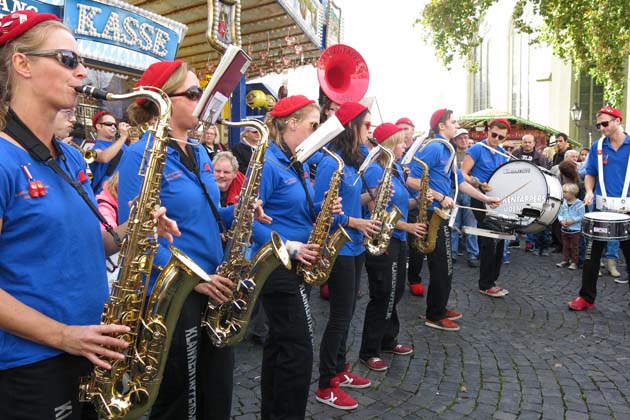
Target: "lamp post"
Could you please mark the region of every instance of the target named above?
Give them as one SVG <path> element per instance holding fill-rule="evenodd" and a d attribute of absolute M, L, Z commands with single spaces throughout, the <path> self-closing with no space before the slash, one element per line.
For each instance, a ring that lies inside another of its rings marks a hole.
<path fill-rule="evenodd" d="M 588 133 L 588 145 L 590 148 L 592 141 L 592 125 L 587 123 L 580 123 L 583 111 L 576 102 L 571 109 L 571 116 L 573 121 L 575 125 L 578 129 L 579 134 L 579 128 L 584 128 Z"/>

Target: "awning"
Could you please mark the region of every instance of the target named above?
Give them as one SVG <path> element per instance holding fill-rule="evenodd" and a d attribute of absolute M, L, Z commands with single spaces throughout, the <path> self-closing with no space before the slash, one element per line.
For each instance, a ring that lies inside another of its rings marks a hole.
<path fill-rule="evenodd" d="M 298 2 L 285 0 L 241 0 L 241 11 L 240 20 L 242 48 L 252 56 L 253 62 L 248 70 L 247 79 L 274 72 L 280 72 L 289 66 L 281 66 L 277 63 L 287 64 L 287 60 L 291 60 L 291 67 L 297 67 L 304 64 L 315 63 L 321 52 L 321 34 L 324 12 L 319 0 L 307 0 L 299 2 L 301 10 L 295 11 L 290 6 Z M 188 26 L 188 30 L 180 46 L 177 56 L 199 71 L 207 69 L 210 73 L 219 61 L 220 55 L 210 47 L 206 34 L 208 27 L 208 0 L 128 0 L 128 3 L 182 23 Z M 265 59 L 268 51 L 271 59 Z M 300 55 L 294 51 L 302 49 Z"/>
<path fill-rule="evenodd" d="M 562 131 L 516 116 L 512 115 L 506 112 L 497 110 L 492 108 L 488 108 L 473 113 L 457 117 L 460 126 L 469 130 L 482 129 L 486 128 L 487 123 L 496 118 L 503 118 L 510 122 L 513 130 L 520 130 L 535 129 L 543 131 L 549 135 L 556 135 Z M 581 148 L 582 144 L 575 140 L 569 137 L 569 142 L 576 147 Z"/>

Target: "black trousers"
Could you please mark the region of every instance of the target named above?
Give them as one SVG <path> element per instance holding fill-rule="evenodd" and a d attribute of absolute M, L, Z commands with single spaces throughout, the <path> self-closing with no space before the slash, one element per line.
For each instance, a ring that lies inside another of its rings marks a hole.
<path fill-rule="evenodd" d="M 367 304 L 359 357 L 364 360 L 379 356 L 382 350 L 393 349 L 398 343 L 397 339 L 400 325 L 396 307 L 404 292 L 406 273 L 405 273 L 407 244 L 393 237 L 386 252 L 380 256 L 373 256 L 366 252 L 366 268 L 368 277 L 370 300 Z"/>
<path fill-rule="evenodd" d="M 421 273 L 425 256 L 412 246 L 411 245 L 413 238 L 410 236 L 407 243 L 408 264 L 407 277 L 407 282 L 411 284 L 419 284 L 422 282 Z M 418 216 L 418 209 L 413 209 L 409 211 L 408 219 L 409 223 L 416 223 Z"/>
<path fill-rule="evenodd" d="M 453 271 L 451 251 L 451 233 L 448 224 L 448 220 L 442 220 L 439 226 L 437 233 L 435 250 L 431 253 L 427 255 L 430 278 L 427 295 L 426 319 L 436 322 L 446 317 L 446 308 L 450 294 L 451 288 Z"/>
<path fill-rule="evenodd" d="M 206 333 L 200 326 L 200 321 L 207 304 L 207 297 L 193 291 L 187 298 L 175 329 L 166 364 L 164 375 L 157 398 L 150 412 L 149 419 L 169 420 L 188 419 L 204 420 L 209 419 L 226 420 L 230 418 L 232 398 L 234 356 L 233 347 L 216 348 L 212 345 Z"/>
<path fill-rule="evenodd" d="M 582 273 L 582 285 L 579 294 L 582 297 L 589 303 L 594 303 L 596 298 L 597 290 L 596 291 L 599 270 L 602 255 L 606 247 L 606 242 L 586 239 L 586 250 Z M 626 261 L 630 261 L 630 240 L 620 241 L 620 245 Z M 628 264 L 628 273 L 630 273 L 630 264 Z"/>
<path fill-rule="evenodd" d="M 328 322 L 324 331 L 320 347 L 319 388 L 330 388 L 330 380 L 337 374 L 345 370 L 346 358 L 346 346 L 349 329 L 355 310 L 356 299 L 365 258 L 365 253 L 358 256 L 338 256 L 334 264 L 328 280 L 329 290 L 329 303 L 330 309 Z"/>
<path fill-rule="evenodd" d="M 262 303 L 269 322 L 269 333 L 263 349 L 261 381 L 261 415 L 263 420 L 276 420 L 283 419 L 292 420 L 303 419 L 305 415 L 313 364 L 312 323 L 308 301 L 302 278 L 294 272 L 297 261 L 293 260 L 293 270 L 287 270 L 283 267 L 276 269 L 268 278 L 262 291 Z"/>
<path fill-rule="evenodd" d="M 92 369 L 92 364 L 85 358 L 66 354 L 62 354 L 36 363 L 0 371 L 0 420 L 55 420 L 59 419 L 70 420 L 80 420 L 82 416 L 82 405 L 78 400 L 79 381 L 80 377 L 89 375 Z"/>
<path fill-rule="evenodd" d="M 480 290 L 486 290 L 496 286 L 496 282 L 499 277 L 502 264 L 505 241 L 500 239 L 491 238 L 479 235 L 478 237 L 480 252 L 480 274 L 478 284 Z M 498 227 L 490 222 L 485 216 L 484 212 L 475 211 L 474 213 L 478 223 L 478 228 L 489 230 L 498 230 Z M 475 208 L 485 209 L 484 204 L 480 201 L 473 198 L 470 205 Z"/>

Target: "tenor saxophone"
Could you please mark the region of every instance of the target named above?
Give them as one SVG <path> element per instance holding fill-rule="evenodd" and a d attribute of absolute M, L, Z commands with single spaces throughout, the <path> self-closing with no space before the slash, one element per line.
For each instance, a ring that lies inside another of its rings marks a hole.
<path fill-rule="evenodd" d="M 419 208 L 418 223 L 428 224 L 428 231 L 426 236 L 422 238 L 416 238 L 410 244 L 422 254 L 429 254 L 435 250 L 438 229 L 442 221 L 449 218 L 442 208 L 435 207 L 431 219 L 428 221 L 428 207 L 431 202 L 427 199 L 429 187 L 429 169 L 427 164 L 414 156 L 413 159 L 424 168 L 422 179 L 422 188 L 419 195 L 418 202 Z M 446 141 L 439 139 L 432 139 L 424 144 L 424 147 L 433 142 L 439 142 L 445 145 L 449 150 L 451 154 L 451 159 L 453 159 L 455 153 L 452 146 Z"/>
<path fill-rule="evenodd" d="M 253 127 L 261 133 L 261 138 L 249 164 L 245 182 L 241 190 L 232 226 L 228 233 L 224 261 L 217 269 L 217 274 L 232 280 L 232 298 L 226 302 L 215 306 L 210 300 L 200 323 L 216 347 L 236 344 L 243 339 L 257 299 L 269 275 L 281 264 L 290 270 L 291 266 L 289 254 L 278 234 L 274 231 L 270 241 L 259 249 L 251 260 L 246 259 L 249 248 L 254 218 L 254 207 L 257 201 L 264 162 L 265 151 L 267 150 L 269 133 L 267 126 L 254 119 L 241 122 L 222 122 L 226 125 L 241 127 Z"/>
<path fill-rule="evenodd" d="M 199 281 L 211 281 L 204 270 L 174 247 L 170 247 L 171 259 L 159 274 L 148 301 L 146 296 L 155 254 L 158 248 L 157 223 L 152 214 L 160 205 L 159 199 L 162 175 L 166 157 L 171 106 L 169 97 L 159 89 L 139 87 L 127 94 L 113 94 L 88 86 L 82 86 L 76 91 L 104 100 L 149 99 L 157 104 L 159 111 L 159 117 L 151 129 L 154 139 L 150 147 L 148 142 L 139 174 L 143 179 L 140 195 L 132 203 L 128 221 L 127 235 L 123 240 L 120 251 L 120 271 L 117 279 L 113 284 L 102 314 L 101 323 L 123 325 L 130 327 L 130 332 L 116 336 L 128 343 L 124 360 L 106 359 L 112 366 L 111 370 L 95 367 L 90 376 L 80 380 L 79 400 L 92 402 L 100 419 L 138 419 L 151 407 L 157 396 L 174 330 L 185 299 Z"/>
<path fill-rule="evenodd" d="M 386 162 L 384 166 L 384 174 L 376 194 L 374 210 L 371 213 L 371 220 L 378 220 L 382 222 L 381 229 L 378 234 L 371 238 L 365 236 L 364 240 L 364 244 L 368 253 L 375 256 L 382 255 L 388 248 L 396 224 L 402 216 L 401 210 L 395 205 L 393 205 L 391 211 L 386 211 L 390 201 L 390 193 L 392 182 L 393 169 L 395 171 L 395 156 L 390 150 L 379 145 L 381 152 L 386 155 Z"/>
<path fill-rule="evenodd" d="M 304 275 L 304 282 L 314 287 L 320 286 L 326 282 L 329 276 L 335 261 L 339 253 L 347 241 L 351 241 L 350 237 L 344 228 L 340 224 L 334 233 L 330 234 L 334 218 L 332 211 L 333 206 L 338 196 L 341 182 L 343 176 L 344 162 L 336 153 L 330 151 L 325 147 L 321 149 L 333 158 L 337 164 L 337 169 L 334 173 L 331 180 L 329 189 L 321 206 L 314 228 L 307 242 L 311 244 L 316 244 L 320 246 L 320 252 L 313 263 L 309 266 L 302 263 L 298 263 L 297 268 L 297 274 Z"/>

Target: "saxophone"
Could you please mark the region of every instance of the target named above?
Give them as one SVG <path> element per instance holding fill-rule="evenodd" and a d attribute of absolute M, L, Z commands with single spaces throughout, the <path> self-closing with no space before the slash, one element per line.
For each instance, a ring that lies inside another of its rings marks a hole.
<path fill-rule="evenodd" d="M 422 188 L 420 192 L 418 201 L 419 207 L 418 223 L 423 223 L 428 225 L 428 234 L 423 238 L 417 238 L 411 242 L 411 245 L 421 253 L 426 254 L 432 253 L 435 249 L 438 230 L 442 220 L 447 220 L 449 217 L 443 209 L 439 208 L 434 208 L 432 217 L 429 221 L 427 211 L 428 207 L 431 202 L 427 199 L 429 187 L 429 169 L 427 164 L 414 156 L 412 159 L 423 167 Z M 451 144 L 441 139 L 432 139 L 424 144 L 424 147 L 433 142 L 439 142 L 445 145 L 451 153 L 451 157 L 449 161 L 452 161 L 455 153 Z M 447 165 L 446 170 L 451 168 Z"/>
<path fill-rule="evenodd" d="M 118 278 L 113 284 L 101 318 L 101 324 L 127 325 L 131 331 L 116 337 L 128 343 L 124 360 L 107 360 L 112 366 L 111 370 L 95 367 L 91 375 L 80 380 L 79 400 L 92 402 L 100 419 L 137 419 L 150 409 L 158 393 L 174 329 L 186 297 L 200 281 L 211 281 L 206 273 L 191 260 L 175 248 L 170 247 L 171 259 L 161 272 L 147 301 L 146 296 L 155 254 L 159 245 L 157 239 L 157 223 L 152 214 L 159 206 L 162 174 L 165 162 L 171 107 L 170 98 L 159 89 L 138 87 L 128 94 L 113 94 L 88 86 L 74 88 L 79 92 L 102 100 L 121 100 L 142 98 L 154 101 L 159 109 L 159 118 L 151 129 L 154 138 L 150 150 L 148 142 L 139 175 L 144 177 L 139 196 L 133 202 L 128 219 L 127 234 L 122 243 L 120 253 L 120 270 Z"/>
<path fill-rule="evenodd" d="M 233 283 L 232 298 L 228 301 L 219 305 L 215 305 L 209 301 L 201 322 L 213 344 L 218 347 L 236 344 L 244 338 L 255 302 L 269 275 L 281 264 L 290 270 L 291 266 L 289 254 L 278 234 L 274 231 L 270 241 L 259 249 L 250 262 L 246 258 L 250 243 L 254 218 L 254 206 L 257 200 L 264 163 L 265 152 L 268 146 L 268 138 L 269 134 L 267 126 L 257 120 L 252 119 L 241 122 L 231 122 L 223 121 L 223 124 L 234 126 L 252 126 L 261 133 L 261 138 L 248 166 L 246 181 L 242 187 L 231 229 L 227 233 L 228 239 L 223 263 L 217 268 L 217 274 L 230 279 Z"/>
<path fill-rule="evenodd" d="M 321 206 L 314 228 L 309 237 L 308 243 L 320 245 L 320 253 L 315 260 L 310 266 L 298 262 L 297 269 L 297 275 L 303 275 L 305 283 L 311 286 L 316 287 L 320 286 L 326 282 L 329 276 L 338 254 L 345 243 L 351 239 L 345 229 L 340 225 L 336 231 L 330 236 L 330 233 L 334 219 L 332 212 L 332 207 L 338 196 L 343 174 L 344 164 L 343 160 L 335 153 L 330 151 L 325 147 L 321 149 L 333 158 L 336 162 L 338 166 L 332 177 L 329 189 Z"/>
<path fill-rule="evenodd" d="M 387 250 L 396 224 L 402 216 L 401 210 L 394 204 L 388 213 L 387 208 L 390 201 L 390 193 L 395 160 L 395 156 L 390 150 L 379 145 L 382 153 L 385 153 L 387 162 L 384 166 L 384 174 L 380 185 L 377 191 L 374 208 L 371 213 L 371 220 L 378 220 L 382 221 L 381 229 L 379 233 L 372 238 L 364 237 L 364 243 L 366 250 L 372 255 L 377 256 L 381 255 Z"/>

